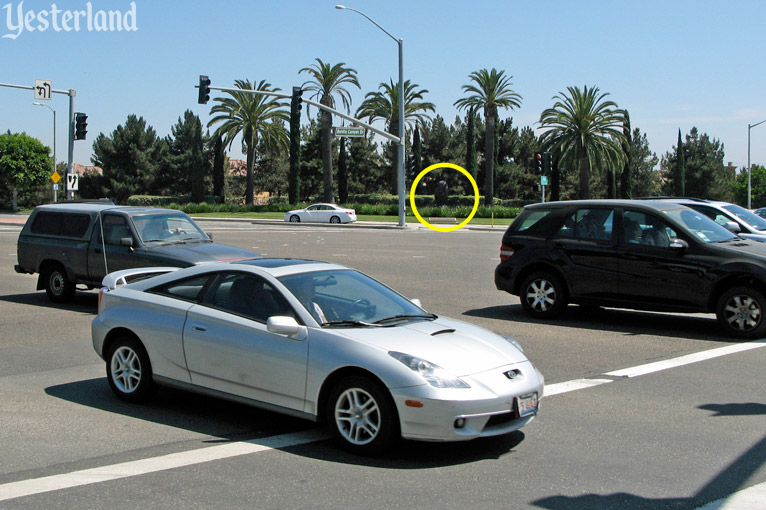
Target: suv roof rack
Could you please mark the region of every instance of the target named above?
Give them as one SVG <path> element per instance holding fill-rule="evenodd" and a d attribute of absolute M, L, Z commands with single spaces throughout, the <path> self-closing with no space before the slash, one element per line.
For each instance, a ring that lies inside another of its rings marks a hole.
<path fill-rule="evenodd" d="M 647 197 L 639 197 L 640 200 L 651 200 L 674 199 L 683 199 L 688 200 L 705 203 L 709 203 L 711 200 L 694 197 L 689 197 L 667 196 L 649 196 Z"/>

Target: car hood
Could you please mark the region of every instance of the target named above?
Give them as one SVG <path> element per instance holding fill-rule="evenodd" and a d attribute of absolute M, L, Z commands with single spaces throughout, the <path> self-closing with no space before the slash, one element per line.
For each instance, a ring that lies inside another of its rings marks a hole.
<path fill-rule="evenodd" d="M 527 360 L 526 356 L 509 341 L 491 331 L 457 320 L 441 317 L 435 321 L 413 320 L 392 327 L 343 329 L 335 330 L 344 333 L 356 340 L 387 351 L 396 351 L 422 358 L 443 368 L 458 376 L 467 376 L 511 364 L 519 363 Z"/>
<path fill-rule="evenodd" d="M 165 257 L 194 264 L 215 261 L 238 260 L 262 256 L 255 252 L 248 250 L 223 244 L 204 242 L 198 242 L 192 241 L 185 244 L 163 244 L 155 247 L 151 246 L 147 246 L 147 251 L 153 255 Z"/>

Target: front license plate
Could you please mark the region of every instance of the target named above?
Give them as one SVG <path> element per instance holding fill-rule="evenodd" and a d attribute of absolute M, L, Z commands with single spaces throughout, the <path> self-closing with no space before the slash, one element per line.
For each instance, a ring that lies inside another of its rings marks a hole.
<path fill-rule="evenodd" d="M 517 406 L 519 417 L 524 417 L 536 413 L 538 409 L 538 396 L 537 393 L 517 397 Z"/>

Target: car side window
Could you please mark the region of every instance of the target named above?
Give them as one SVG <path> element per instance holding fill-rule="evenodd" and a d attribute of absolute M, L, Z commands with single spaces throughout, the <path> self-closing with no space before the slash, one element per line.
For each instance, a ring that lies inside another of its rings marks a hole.
<path fill-rule="evenodd" d="M 158 294 L 191 302 L 198 302 L 205 287 L 211 278 L 211 275 L 200 275 L 173 282 L 151 289 L 147 292 Z"/>
<path fill-rule="evenodd" d="M 665 248 L 669 247 L 670 243 L 678 237 L 676 231 L 660 218 L 654 215 L 638 211 L 625 210 L 623 214 L 623 229 L 622 242 L 631 245 L 635 244 L 638 245 L 651 246 Z"/>
<path fill-rule="evenodd" d="M 221 276 L 211 290 L 210 296 L 206 301 L 210 306 L 260 322 L 265 323 L 270 316 L 287 316 L 297 318 L 294 311 L 282 294 L 278 291 L 268 282 L 259 276 L 245 273 L 228 273 Z"/>
<path fill-rule="evenodd" d="M 721 212 L 713 208 L 702 206 L 692 205 L 688 206 L 704 214 L 713 220 L 720 225 L 725 226 L 728 222 L 735 221 Z"/>
<path fill-rule="evenodd" d="M 111 214 L 113 215 L 103 215 L 101 222 L 103 226 L 104 238 L 104 243 L 108 245 L 118 246 L 121 245 L 121 239 L 126 238 L 134 239 L 125 217 Z"/>
<path fill-rule="evenodd" d="M 569 218 L 568 217 L 555 237 L 569 238 L 587 240 L 608 240 L 612 238 L 614 210 L 610 209 L 594 209 L 585 208 L 576 210 Z"/>

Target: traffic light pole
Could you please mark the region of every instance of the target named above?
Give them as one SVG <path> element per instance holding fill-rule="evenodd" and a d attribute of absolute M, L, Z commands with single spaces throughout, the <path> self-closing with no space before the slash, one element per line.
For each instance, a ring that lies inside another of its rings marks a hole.
<path fill-rule="evenodd" d="M 314 101 L 302 98 L 303 102 L 329 112 L 363 127 L 396 143 L 400 143 L 400 137 L 393 135 L 375 127 L 361 120 Z M 212 90 L 227 92 L 248 93 L 258 95 L 267 95 L 287 99 L 291 99 L 293 95 L 279 92 L 221 87 L 207 87 Z M 200 88 L 196 84 L 194 88 Z"/>
<path fill-rule="evenodd" d="M 68 187 L 69 180 L 68 175 L 73 172 L 74 135 L 74 98 L 76 94 L 76 90 L 70 89 L 69 92 L 69 116 L 68 127 L 69 125 L 68 134 L 68 159 L 67 172 L 65 175 L 65 199 L 74 199 L 74 191 L 69 190 Z"/>
<path fill-rule="evenodd" d="M 51 89 L 50 93 L 64 94 L 69 96 L 69 109 L 68 152 L 67 173 L 73 172 L 74 133 L 74 98 L 77 92 L 73 89 L 65 90 Z M 1 83 L 0 82 L 0 87 L 8 87 L 34 91 L 34 86 L 29 86 Z M 70 198 L 69 194 L 70 192 L 66 189 L 67 181 L 67 177 L 66 173 L 64 177 L 65 189 L 65 198 Z M 54 171 L 55 169 L 55 161 L 54 163 Z"/>

